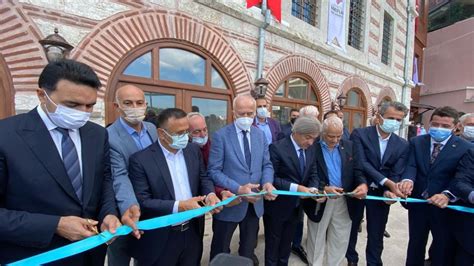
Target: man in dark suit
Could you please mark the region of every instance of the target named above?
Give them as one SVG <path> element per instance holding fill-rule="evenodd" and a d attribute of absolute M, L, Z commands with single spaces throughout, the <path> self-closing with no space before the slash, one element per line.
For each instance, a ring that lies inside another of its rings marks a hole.
<path fill-rule="evenodd" d="M 309 193 L 318 187 L 316 164 L 314 157 L 314 148 L 312 145 L 315 139 L 319 136 L 320 128 L 320 123 L 313 118 L 305 117 L 297 119 L 293 127 L 293 133 L 289 136 L 270 145 L 270 156 L 273 166 L 275 172 L 274 177 L 274 185 L 276 189 L 303 192 Z M 297 224 L 303 215 L 300 199 L 296 197 L 284 196 L 280 196 L 274 201 L 266 201 L 264 204 L 265 212 L 264 216 L 265 240 L 265 265 L 288 265 L 288 259 L 290 255 L 292 241 Z"/>
<path fill-rule="evenodd" d="M 308 240 L 307 245 L 309 265 L 323 265 L 323 260 L 326 255 L 328 265 L 340 265 L 344 259 L 348 244 L 351 229 L 352 221 L 355 215 L 353 205 L 359 203 L 366 195 L 368 188 L 353 152 L 353 146 L 351 141 L 342 139 L 343 131 L 343 122 L 336 116 L 331 116 L 323 121 L 321 138 L 319 142 L 315 144 L 315 159 L 317 163 L 317 170 L 319 181 L 320 189 L 329 194 L 335 194 L 336 196 L 330 197 L 323 203 L 317 204 L 313 201 L 309 200 L 305 200 L 304 207 L 308 217 Z M 352 197 L 345 197 L 337 196 L 345 192 L 353 192 Z"/>
<path fill-rule="evenodd" d="M 271 118 L 268 109 L 269 106 L 265 98 L 257 98 L 256 101 L 256 115 L 254 119 L 253 126 L 257 127 L 264 132 L 268 145 L 269 145 L 274 141 L 278 140 L 278 136 L 281 130 L 280 125 L 277 121 Z"/>
<path fill-rule="evenodd" d="M 292 128 L 296 120 L 299 116 L 299 110 L 297 109 L 291 109 L 289 115 L 289 122 L 286 124 L 281 126 L 281 130 L 278 135 L 277 137 L 278 139 L 282 139 L 291 135 L 292 131 Z"/>
<path fill-rule="evenodd" d="M 454 196 L 449 190 L 449 185 L 455 174 L 458 163 L 473 145 L 452 134 L 458 122 L 458 112 L 450 107 L 439 107 L 431 114 L 429 133 L 410 139 L 410 153 L 407 167 L 400 184 L 400 188 L 404 194 L 415 198 L 427 199 L 432 205 L 415 203 L 407 204 L 409 220 L 409 240 L 406 265 L 423 265 L 426 246 L 430 230 L 433 237 L 432 250 L 430 254 L 431 265 L 450 265 L 454 256 L 448 227 L 450 212 L 442 209 L 449 203 L 450 199 L 454 200 Z"/>
<path fill-rule="evenodd" d="M 455 239 L 455 265 L 462 266 L 469 266 L 474 265 L 474 214 L 451 211 L 451 220 L 450 227 Z M 470 148 L 463 157 L 457 168 L 457 172 L 454 179 L 451 183 L 450 190 L 456 197 L 460 199 L 456 204 L 471 208 L 474 208 L 474 149 Z M 448 243 L 452 245 L 454 243 Z"/>
<path fill-rule="evenodd" d="M 394 133 L 399 130 L 401 122 L 408 112 L 408 108 L 400 102 L 384 102 L 380 108 L 376 121 L 376 125 L 364 128 L 355 129 L 352 133 L 351 137 L 354 147 L 354 151 L 362 168 L 363 173 L 367 179 L 369 187 L 368 195 L 383 196 L 390 198 L 404 197 L 397 185 L 405 169 L 409 148 L 408 143 Z M 385 203 L 380 201 L 365 201 L 366 210 L 367 228 L 368 238 L 366 250 L 366 259 L 368 265 L 382 265 L 381 257 L 383 249 L 383 236 L 388 218 L 390 205 L 393 201 Z M 353 220 L 352 232 L 347 256 L 350 265 L 357 263 L 358 257 L 355 247 L 357 239 L 357 233 L 353 232 L 359 228 L 360 221 Z M 357 208 L 359 212 L 363 212 L 363 208 Z M 357 215 L 359 218 L 363 215 Z"/>
<path fill-rule="evenodd" d="M 101 86 L 99 79 L 90 66 L 71 60 L 61 60 L 47 64 L 39 78 L 37 94 L 41 104 L 29 112 L 0 121 L 0 264 L 5 264 L 63 246 L 96 234 L 98 225 L 103 230 L 114 232 L 119 225 L 110 169 L 109 145 L 106 129 L 96 124 L 88 121 L 97 99 L 97 92 Z M 106 245 L 53 263 L 57 265 L 104 265 Z"/>
<path fill-rule="evenodd" d="M 131 156 L 129 175 L 142 211 L 142 218 L 147 219 L 199 208 L 199 203 L 203 201 L 208 205 L 212 206 L 219 202 L 214 192 L 214 185 L 206 173 L 200 149 L 198 145 L 189 142 L 189 122 L 185 112 L 176 108 L 170 108 L 162 111 L 157 117 L 159 140 L 147 148 Z M 137 259 L 139 265 L 199 265 L 202 252 L 202 244 L 201 231 L 204 230 L 201 220 L 205 217 L 199 217 L 175 225 L 147 232 L 140 240 L 136 241 L 132 247 L 132 256 Z"/>

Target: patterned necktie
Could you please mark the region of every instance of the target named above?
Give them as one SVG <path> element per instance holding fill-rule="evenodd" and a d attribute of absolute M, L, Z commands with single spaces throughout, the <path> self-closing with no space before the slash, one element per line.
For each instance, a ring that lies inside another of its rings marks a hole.
<path fill-rule="evenodd" d="M 303 176 L 305 169 L 305 164 L 304 151 L 303 149 L 299 149 L 299 162 L 300 172 L 301 176 Z"/>
<path fill-rule="evenodd" d="M 78 199 L 82 202 L 82 179 L 79 160 L 76 148 L 71 138 L 70 138 L 68 129 L 60 128 L 59 127 L 55 129 L 62 134 L 62 141 L 61 145 L 63 162 L 68 175 Z"/>
<path fill-rule="evenodd" d="M 430 164 L 431 163 L 432 165 L 438 156 L 440 152 L 442 147 L 443 147 L 443 144 L 439 143 L 434 143 L 434 146 L 431 156 Z"/>
<path fill-rule="evenodd" d="M 251 165 L 251 156 L 248 139 L 247 136 L 248 131 L 244 131 L 244 130 L 242 131 L 243 137 L 244 153 L 246 162 L 249 169 L 250 169 Z"/>

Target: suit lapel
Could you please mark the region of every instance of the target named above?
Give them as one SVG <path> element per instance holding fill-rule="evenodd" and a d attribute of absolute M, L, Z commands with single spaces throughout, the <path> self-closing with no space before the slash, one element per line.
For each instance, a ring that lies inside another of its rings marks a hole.
<path fill-rule="evenodd" d="M 327 167 L 325 162 L 324 159 L 323 150 L 322 152 L 321 144 L 318 142 L 312 145 L 315 145 L 315 155 L 317 159 L 317 163 L 318 163 L 323 172 L 322 175 L 323 173 L 324 182 L 329 183 L 329 180 Z"/>
<path fill-rule="evenodd" d="M 310 175 L 309 171 L 311 170 L 311 167 L 310 167 L 313 162 L 314 159 L 315 161 L 314 155 L 315 157 L 315 150 L 314 148 L 310 146 L 306 151 L 305 155 L 306 155 L 306 165 L 304 173 L 302 177 L 304 183 L 305 182 L 307 181 L 305 180 L 308 175 Z"/>
<path fill-rule="evenodd" d="M 448 154 L 452 154 L 457 147 L 458 145 L 458 141 L 453 134 L 446 144 L 441 150 L 431 167 L 434 168 L 439 162 L 443 161 L 443 160 Z M 430 158 L 431 160 L 431 156 L 430 154 Z"/>
<path fill-rule="evenodd" d="M 340 145 L 340 149 L 339 149 L 341 157 L 341 183 L 343 188 L 347 187 L 346 183 L 348 182 L 344 176 L 344 168 L 345 170 L 347 160 L 351 157 L 350 151 L 344 145 L 344 140 L 341 140 Z"/>
<path fill-rule="evenodd" d="M 87 205 L 92 193 L 94 184 L 95 174 L 96 151 L 97 147 L 100 147 L 99 143 L 97 143 L 97 138 L 94 137 L 94 133 L 88 125 L 88 123 L 79 130 L 81 139 L 81 147 L 82 151 L 81 158 L 82 156 L 83 179 L 83 199 L 84 206 L 88 206 Z"/>
<path fill-rule="evenodd" d="M 134 153 L 139 151 L 139 150 L 134 140 L 122 125 L 119 120 L 118 118 L 117 121 L 114 123 L 114 127 L 117 129 L 117 133 L 120 138 L 121 139 L 125 140 L 120 143 L 125 146 L 125 150 L 130 151 L 130 155 Z"/>
<path fill-rule="evenodd" d="M 53 179 L 59 184 L 66 193 L 78 203 L 81 204 L 81 202 L 76 195 L 71 182 L 68 176 L 62 160 L 51 136 L 36 110 L 36 108 L 28 113 L 28 119 L 18 133 L 19 133 L 37 158 L 50 174 Z"/>
<path fill-rule="evenodd" d="M 152 124 L 146 123 L 145 125 L 147 129 L 148 133 L 148 134 L 150 137 L 152 141 L 152 143 L 156 142 L 157 140 L 157 134 L 156 130 L 157 131 L 156 127 Z"/>
<path fill-rule="evenodd" d="M 163 152 L 160 147 L 158 143 L 158 142 L 155 143 L 151 145 L 153 145 L 151 150 L 153 153 L 153 158 L 155 162 L 155 168 L 157 168 L 161 174 L 162 178 L 166 185 L 168 189 L 170 194 L 172 195 L 173 199 L 175 199 L 175 196 L 174 189 L 171 176 L 167 162 Z M 161 186 L 160 182 L 157 178 L 155 181 Z"/>
<path fill-rule="evenodd" d="M 255 163 L 256 158 L 260 158 L 262 157 L 261 154 L 263 151 L 263 139 L 259 140 L 258 138 L 257 140 L 257 135 L 256 128 L 254 128 L 250 130 L 250 134 L 251 138 L 250 140 L 251 144 L 250 148 L 251 152 L 251 166 L 257 166 L 256 161 Z M 266 135 L 262 134 L 264 138 L 266 137 L 264 136 Z M 249 168 L 252 169 L 252 167 Z"/>
<path fill-rule="evenodd" d="M 430 152 L 431 144 L 431 137 L 428 135 L 424 135 L 420 145 L 421 145 L 421 149 L 423 161 L 423 166 L 425 170 L 425 173 L 428 173 L 431 166 L 430 162 L 431 158 L 431 150 Z"/>
<path fill-rule="evenodd" d="M 288 151 L 289 159 L 293 164 L 294 170 L 296 170 L 296 172 L 300 173 L 300 178 L 303 179 L 303 173 L 300 172 L 299 161 L 299 157 L 298 159 L 299 154 L 296 153 L 295 149 L 290 137 L 288 137 L 284 140 L 286 140 L 286 150 Z M 309 160 L 308 159 L 308 155 L 306 152 L 306 165 L 308 165 Z M 307 169 L 309 167 L 306 167 L 306 168 Z"/>
<path fill-rule="evenodd" d="M 381 155 L 380 148 L 379 139 L 376 126 L 372 126 L 374 127 L 370 129 L 368 137 L 369 137 L 371 143 L 376 143 L 375 148 L 376 146 L 375 152 L 377 156 L 377 160 L 382 166 L 381 161 Z M 375 147 L 372 145 L 370 145 L 370 147 Z"/>
<path fill-rule="evenodd" d="M 396 146 L 396 137 L 393 132 L 389 139 L 387 145 L 384 155 L 382 159 L 382 161 L 381 165 L 384 165 L 385 163 L 390 157 L 394 150 Z"/>
<path fill-rule="evenodd" d="M 188 176 L 188 180 L 192 194 L 193 195 L 197 195 L 198 193 L 199 192 L 194 189 L 199 187 L 199 184 L 195 184 L 199 181 L 194 178 L 193 177 L 197 171 L 199 176 L 199 168 L 197 169 L 192 167 L 192 164 L 197 163 L 195 162 L 199 163 L 198 158 L 193 158 L 191 149 L 188 144 L 188 146 L 183 151 L 183 153 L 186 165 Z"/>
<path fill-rule="evenodd" d="M 228 136 L 229 136 L 232 143 L 232 145 L 236 154 L 242 165 L 247 165 L 245 160 L 244 157 L 244 156 L 240 147 L 240 143 L 239 142 L 237 133 L 235 129 L 235 125 L 233 124 L 232 124 L 227 128 L 228 134 L 225 135 Z"/>

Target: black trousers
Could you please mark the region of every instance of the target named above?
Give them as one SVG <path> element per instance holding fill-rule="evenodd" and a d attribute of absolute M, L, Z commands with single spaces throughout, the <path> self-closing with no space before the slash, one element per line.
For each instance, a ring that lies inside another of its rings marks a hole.
<path fill-rule="evenodd" d="M 190 221 L 189 229 L 184 232 L 170 229 L 167 242 L 161 256 L 157 261 L 152 264 L 155 266 L 169 265 L 184 266 L 195 266 L 200 265 L 200 261 L 202 252 L 202 238 L 200 237 L 200 233 L 198 229 L 198 221 L 194 220 Z M 138 266 L 149 265 L 147 262 L 143 262 L 138 261 Z"/>
<path fill-rule="evenodd" d="M 357 263 L 358 263 L 359 259 L 358 252 L 357 254 L 356 248 L 358 237 L 358 230 L 360 226 L 363 217 L 365 205 L 365 201 L 363 200 L 356 200 L 358 201 L 353 201 L 352 208 L 353 208 L 352 213 L 352 224 L 349 242 L 348 247 L 346 254 L 346 258 L 348 262 Z"/>
<path fill-rule="evenodd" d="M 291 244 L 297 228 L 297 226 L 300 221 L 299 208 L 296 208 L 292 210 L 285 210 L 285 212 L 293 212 L 287 219 L 280 219 L 280 213 L 265 213 L 263 217 L 265 234 L 265 265 L 268 266 L 281 265 L 279 266 L 288 265 L 288 261 L 291 251 Z"/>
<path fill-rule="evenodd" d="M 432 205 L 424 204 L 410 204 L 408 213 L 409 223 L 409 240 L 407 252 L 407 258 L 406 265 L 423 265 L 424 261 L 427 242 L 430 231 L 433 237 L 433 241 L 431 247 L 432 251 L 430 255 L 431 261 L 431 265 L 436 266 L 440 266 L 453 265 L 454 261 L 454 253 L 455 251 L 454 238 L 450 231 L 449 224 L 448 212 Z"/>
<path fill-rule="evenodd" d="M 366 250 L 366 258 L 368 266 L 377 265 L 383 265 L 381 257 L 384 246 L 383 243 L 384 238 L 383 234 L 386 228 L 386 226 L 390 209 L 390 205 L 389 205 L 382 201 L 367 200 L 365 203 L 366 209 L 367 231 L 368 236 Z M 370 188 L 367 195 L 379 196 L 383 196 L 384 190 L 378 189 Z"/>
<path fill-rule="evenodd" d="M 240 240 L 238 254 L 243 257 L 252 258 L 257 240 L 257 235 L 259 227 L 259 217 L 256 215 L 253 204 L 249 204 L 246 215 L 241 222 L 230 222 L 213 219 L 213 237 L 211 245 L 210 261 L 218 254 L 223 253 L 230 253 L 230 245 L 234 231 L 239 225 L 240 235 Z"/>

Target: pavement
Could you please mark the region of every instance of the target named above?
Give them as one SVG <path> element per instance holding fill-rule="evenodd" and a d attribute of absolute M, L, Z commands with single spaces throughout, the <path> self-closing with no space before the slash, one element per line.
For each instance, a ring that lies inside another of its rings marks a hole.
<path fill-rule="evenodd" d="M 387 230 L 391 236 L 390 238 L 384 238 L 384 246 L 385 246 L 382 258 L 384 265 L 389 266 L 399 266 L 405 264 L 407 244 L 408 244 L 408 215 L 407 210 L 403 208 L 400 204 L 397 203 L 392 205 L 387 226 Z M 204 251 L 201 265 L 208 265 L 209 261 L 210 245 L 212 238 L 212 217 L 209 215 L 206 216 L 206 224 L 204 240 Z M 365 248 L 367 240 L 367 236 L 365 227 L 366 223 L 362 223 L 362 231 L 359 235 L 357 246 L 357 250 L 360 258 L 359 265 L 366 265 L 365 256 Z M 261 219 L 260 224 L 260 228 L 256 253 L 261 265 L 264 265 L 264 251 L 265 245 L 263 229 L 263 220 Z M 238 249 L 239 233 L 237 228 L 231 243 L 231 253 L 236 254 Z M 289 265 L 296 266 L 305 265 L 299 258 L 292 254 L 290 255 Z M 304 235 L 302 245 L 306 248 L 307 230 L 305 221 Z M 342 265 L 347 265 L 345 260 Z"/>

